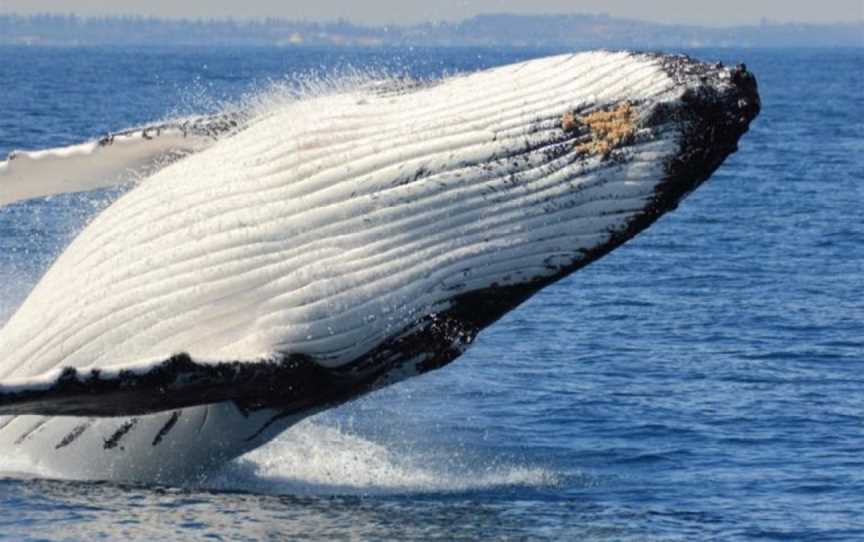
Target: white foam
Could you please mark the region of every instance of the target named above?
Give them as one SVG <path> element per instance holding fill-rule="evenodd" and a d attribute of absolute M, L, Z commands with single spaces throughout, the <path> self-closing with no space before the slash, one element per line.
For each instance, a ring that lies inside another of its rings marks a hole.
<path fill-rule="evenodd" d="M 245 490 L 257 492 L 288 494 L 363 494 L 465 492 L 513 486 L 546 486 L 559 484 L 560 475 L 542 467 L 513 463 L 497 458 L 482 457 L 477 450 L 455 452 L 443 449 L 422 449 L 412 442 L 380 442 L 334 424 L 315 420 L 307 420 L 295 426 L 274 442 L 247 455 L 231 464 L 228 468 L 203 483 L 206 487 L 224 490 Z"/>

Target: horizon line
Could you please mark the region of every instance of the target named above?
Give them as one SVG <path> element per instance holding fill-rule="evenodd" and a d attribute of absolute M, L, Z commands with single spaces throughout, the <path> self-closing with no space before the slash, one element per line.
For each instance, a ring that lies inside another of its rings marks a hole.
<path fill-rule="evenodd" d="M 260 23 L 270 21 L 311 24 L 334 24 L 345 23 L 362 28 L 408 28 L 426 25 L 455 25 L 481 17 L 492 16 L 509 16 L 521 18 L 544 17 L 583 17 L 635 22 L 643 24 L 661 26 L 720 29 L 727 28 L 742 28 L 772 26 L 798 26 L 821 27 L 864 25 L 864 16 L 859 20 L 824 22 L 788 21 L 773 20 L 763 17 L 756 21 L 747 23 L 730 23 L 711 25 L 692 22 L 663 22 L 644 19 L 614 16 L 607 13 L 573 12 L 541 12 L 530 14 L 507 12 L 486 12 L 455 20 L 432 20 L 423 22 L 383 23 L 376 24 L 357 22 L 344 17 L 330 18 L 294 18 L 283 16 L 232 16 L 196 17 L 131 13 L 83 14 L 68 11 L 43 11 L 32 13 L 7 12 L 0 10 L 0 17 L 12 17 L 31 18 L 48 16 L 55 17 L 72 17 L 80 19 L 136 19 L 166 21 L 211 22 L 255 22 Z"/>

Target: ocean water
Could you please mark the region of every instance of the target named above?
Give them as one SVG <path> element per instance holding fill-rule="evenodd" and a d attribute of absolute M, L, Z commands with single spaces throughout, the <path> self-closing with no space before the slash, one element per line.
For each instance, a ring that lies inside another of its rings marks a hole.
<path fill-rule="evenodd" d="M 609 256 L 549 288 L 483 333 L 470 351 L 452 365 L 307 420 L 268 445 L 199 482 L 157 487 L 50 480 L 0 459 L 0 540 L 174 539 L 255 540 L 864 540 L 864 50 L 720 50 L 691 51 L 701 59 L 747 63 L 759 80 L 764 109 L 735 153 L 707 184 L 649 230 Z M 553 52 L 536 50 L 97 49 L 1 47 L 0 52 L 0 153 L 73 143 L 139 123 L 265 99 L 275 86 L 368 70 L 425 78 L 512 62 Z M 65 195 L 0 210 L 0 322 L 5 321 L 68 241 L 119 192 L 108 191 L 83 195 Z"/>

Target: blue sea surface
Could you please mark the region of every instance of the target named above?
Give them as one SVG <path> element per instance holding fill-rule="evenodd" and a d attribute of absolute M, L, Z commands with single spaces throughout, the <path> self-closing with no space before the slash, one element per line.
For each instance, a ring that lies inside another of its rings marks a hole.
<path fill-rule="evenodd" d="M 271 540 L 864 540 L 864 50 L 720 50 L 690 51 L 700 59 L 747 63 L 758 79 L 764 108 L 733 156 L 677 210 L 609 256 L 545 290 L 482 334 L 470 351 L 447 368 L 382 391 L 299 424 L 274 443 L 205 480 L 172 488 L 47 480 L 0 465 L 0 539 L 7 540 Z M 426 78 L 498 65 L 552 53 L 544 50 L 435 49 L 124 49 L 0 47 L 0 152 L 72 144 L 133 125 L 193 112 L 209 112 L 266 95 L 277 83 L 368 70 Z M 74 234 L 118 193 L 66 195 L 0 209 L 0 322 L 5 321 Z"/>

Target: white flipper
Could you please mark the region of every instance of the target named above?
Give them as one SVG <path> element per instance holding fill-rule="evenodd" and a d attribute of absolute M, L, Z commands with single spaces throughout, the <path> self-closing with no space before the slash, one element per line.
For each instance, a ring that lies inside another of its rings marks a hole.
<path fill-rule="evenodd" d="M 237 131 L 242 124 L 240 115 L 222 115 L 199 117 L 167 123 L 151 125 L 108 135 L 100 139 L 70 146 L 34 151 L 16 151 L 11 153 L 6 161 L 0 161 L 0 207 L 16 202 L 63 193 L 86 191 L 109 187 L 150 174 L 181 157 L 207 148 L 220 137 Z"/>

